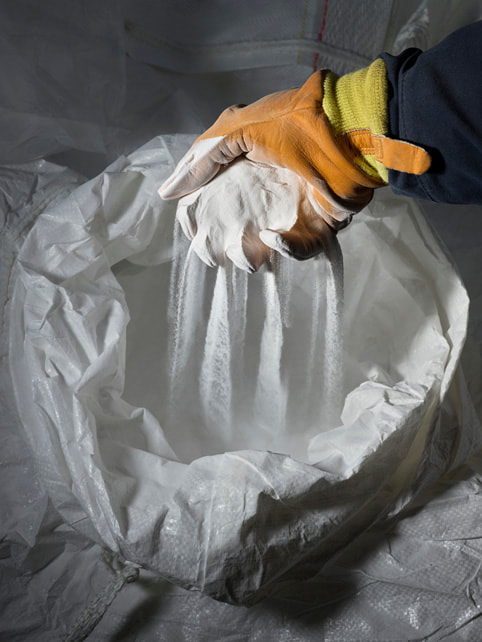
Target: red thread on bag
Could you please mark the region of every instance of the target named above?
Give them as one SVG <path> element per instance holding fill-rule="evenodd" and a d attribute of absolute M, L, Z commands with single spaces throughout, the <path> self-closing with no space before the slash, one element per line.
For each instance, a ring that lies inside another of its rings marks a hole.
<path fill-rule="evenodd" d="M 322 41 L 324 31 L 326 23 L 327 10 L 328 6 L 328 1 L 330 0 L 325 0 L 324 8 L 323 12 L 321 28 L 318 37 L 318 42 Z M 317 64 L 319 56 L 319 52 L 316 52 L 314 60 L 313 71 L 317 71 Z"/>

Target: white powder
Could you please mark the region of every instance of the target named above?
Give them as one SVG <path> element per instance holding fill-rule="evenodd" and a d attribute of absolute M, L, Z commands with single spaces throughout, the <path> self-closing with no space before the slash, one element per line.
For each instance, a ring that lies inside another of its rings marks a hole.
<path fill-rule="evenodd" d="M 207 267 L 196 255 L 223 260 L 226 247 L 237 247 L 237 258 L 245 251 L 255 256 L 257 231 L 267 226 L 277 229 L 293 225 L 293 216 L 306 188 L 290 171 L 256 166 L 246 161 L 236 163 L 191 197 L 180 200 L 181 215 L 190 217 L 198 236 L 190 248 L 176 225 L 175 240 L 175 258 L 172 265 L 168 312 L 170 349 L 169 378 L 170 395 L 166 429 L 171 433 L 186 434 L 186 421 L 192 424 L 189 433 L 197 444 L 197 452 L 205 454 L 247 448 L 271 449 L 305 459 L 308 441 L 319 432 L 339 425 L 342 402 L 344 398 L 342 322 L 343 294 L 343 264 L 341 251 L 336 240 L 327 250 L 330 255 L 303 262 L 287 259 L 274 252 L 265 251 L 270 258 L 257 273 L 249 275 L 228 261 L 218 268 Z"/>
<path fill-rule="evenodd" d="M 232 383 L 231 368 L 233 353 L 231 337 L 234 330 L 230 328 L 229 315 L 229 308 L 231 301 L 228 291 L 228 283 L 226 269 L 220 266 L 217 270 L 217 275 L 207 329 L 204 348 L 204 353 L 199 380 L 200 400 L 203 408 L 205 423 L 208 431 L 223 430 L 225 438 L 230 436 L 231 430 Z"/>
<path fill-rule="evenodd" d="M 177 257 L 172 264 L 169 310 L 170 361 L 169 366 L 170 401 L 166 429 L 174 434 L 181 423 L 185 434 L 185 421 L 193 424 L 187 432 L 197 444 L 197 453 L 209 454 L 251 447 L 289 453 L 303 460 L 309 439 L 320 432 L 338 425 L 344 393 L 342 323 L 343 291 L 343 261 L 338 245 L 330 257 L 323 256 L 301 263 L 275 255 L 257 274 L 249 275 L 228 263 L 225 267 L 208 268 L 190 251 L 176 232 Z"/>
<path fill-rule="evenodd" d="M 330 256 L 326 260 L 328 275 L 323 284 L 317 278 L 317 291 L 324 290 L 325 294 L 325 310 L 326 325 L 322 334 L 324 342 L 323 374 L 322 372 L 323 407 L 326 413 L 326 421 L 328 425 L 336 425 L 339 421 L 344 400 L 343 379 L 343 306 L 344 299 L 343 280 L 343 259 L 340 247 L 337 243 L 331 250 Z"/>
<path fill-rule="evenodd" d="M 284 433 L 287 397 L 280 372 L 283 342 L 283 327 L 280 300 L 276 275 L 278 271 L 278 259 L 272 263 L 268 265 L 264 275 L 265 316 L 260 348 L 258 376 L 254 403 L 255 413 L 255 420 L 261 428 L 271 433 L 280 434 Z"/>
<path fill-rule="evenodd" d="M 174 258 L 172 266 L 168 308 L 169 330 L 169 415 L 174 417 L 177 413 L 177 407 L 190 381 L 191 361 L 193 357 L 196 344 L 196 336 L 199 329 L 196 320 L 196 312 L 203 305 L 204 297 L 206 270 L 198 270 L 198 260 L 190 249 L 186 251 L 186 245 L 180 230 L 177 225 L 174 237 Z"/>

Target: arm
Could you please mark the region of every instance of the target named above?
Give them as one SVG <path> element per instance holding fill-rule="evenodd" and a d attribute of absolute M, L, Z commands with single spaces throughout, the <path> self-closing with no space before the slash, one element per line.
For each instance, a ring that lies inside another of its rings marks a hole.
<path fill-rule="evenodd" d="M 395 57 L 384 53 L 381 57 L 386 64 L 389 87 L 388 111 L 389 115 L 389 136 L 413 142 L 428 150 L 432 159 L 431 167 L 425 174 L 418 176 L 396 171 L 389 171 L 389 184 L 394 192 L 418 198 L 448 203 L 465 203 L 482 204 L 482 22 L 476 22 L 453 33 L 436 46 L 422 53 L 419 49 L 410 49 Z"/>

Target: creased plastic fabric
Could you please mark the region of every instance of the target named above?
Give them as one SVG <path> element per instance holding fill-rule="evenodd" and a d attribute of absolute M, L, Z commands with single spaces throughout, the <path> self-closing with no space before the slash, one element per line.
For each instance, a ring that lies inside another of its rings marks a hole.
<path fill-rule="evenodd" d="M 451 430 L 441 442 L 437 433 L 440 405 L 451 384 L 465 337 L 469 301 L 462 284 L 415 204 L 382 193 L 340 238 L 345 258 L 345 344 L 346 396 L 342 426 L 319 434 L 307 443 L 305 460 L 270 450 L 245 449 L 205 455 L 187 463 L 178 458 L 163 428 L 151 410 L 128 402 L 139 393 L 136 386 L 156 391 L 157 382 L 142 370 L 126 376 L 126 363 L 132 368 L 136 358 L 126 360 L 126 351 L 156 337 L 135 326 L 126 331 L 129 318 L 128 304 L 155 274 L 160 286 L 145 301 L 145 316 L 163 309 L 172 257 L 173 204 L 163 202 L 155 193 L 193 137 L 159 137 L 128 157 L 119 159 L 98 177 L 84 184 L 38 217 L 18 256 L 18 276 L 12 300 L 10 362 L 18 412 L 51 499 L 67 522 L 117 554 L 187 588 L 194 588 L 220 600 L 235 603 L 251 603 L 266 595 L 308 560 L 324 560 L 376 518 L 396 512 L 412 497 L 475 447 L 477 435 L 460 444 L 458 430 Z M 300 279 L 306 278 L 307 263 L 300 265 Z"/>

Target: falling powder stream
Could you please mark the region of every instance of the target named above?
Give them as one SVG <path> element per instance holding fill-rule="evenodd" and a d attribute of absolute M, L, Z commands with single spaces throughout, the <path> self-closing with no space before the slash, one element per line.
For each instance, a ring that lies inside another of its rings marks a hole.
<path fill-rule="evenodd" d="M 289 444 L 306 444 L 315 433 L 339 425 L 343 396 L 343 343 L 342 339 L 343 265 L 341 250 L 336 242 L 329 255 L 320 257 L 303 265 L 276 255 L 255 275 L 249 276 L 229 263 L 214 270 L 201 263 L 188 247 L 177 226 L 175 237 L 175 258 L 172 264 L 169 309 L 170 356 L 169 375 L 169 421 L 174 426 L 185 420 L 185 398 L 197 408 L 198 424 L 191 428 L 198 436 L 205 435 L 211 449 L 215 443 L 219 449 L 259 447 L 289 449 Z M 309 310 L 311 299 L 311 314 L 299 310 L 301 290 L 306 300 L 303 304 Z"/>
<path fill-rule="evenodd" d="M 231 368 L 232 354 L 231 330 L 229 320 L 229 298 L 227 273 L 225 267 L 218 267 L 211 309 L 207 328 L 204 352 L 199 381 L 202 407 L 204 412 L 204 418 L 208 429 L 219 427 L 225 432 L 224 437 L 228 436 L 231 430 L 232 384 Z"/>
<path fill-rule="evenodd" d="M 202 305 L 204 298 L 205 281 L 206 271 L 198 269 L 198 259 L 190 248 L 185 252 L 185 241 L 179 226 L 176 226 L 174 237 L 174 258 L 171 270 L 171 277 L 168 310 L 168 315 L 170 331 L 169 344 L 169 414 L 173 417 L 176 413 L 175 409 L 181 398 L 186 384 L 189 379 L 189 370 L 197 335 L 196 312 Z"/>
<path fill-rule="evenodd" d="M 283 344 L 283 332 L 282 315 L 277 278 L 279 257 L 273 260 L 264 274 L 264 287 L 266 311 L 260 349 L 259 366 L 255 399 L 255 413 L 261 428 L 273 432 L 282 433 L 284 429 L 286 404 L 287 400 L 280 370 Z"/>
<path fill-rule="evenodd" d="M 326 421 L 328 426 L 334 426 L 339 422 L 343 404 L 343 315 L 344 292 L 343 285 L 343 258 L 340 246 L 337 242 L 333 247 L 326 261 L 328 273 L 325 283 L 326 325 L 323 335 L 325 345 L 323 362 L 324 366 L 323 378 L 324 404 L 326 411 Z"/>

